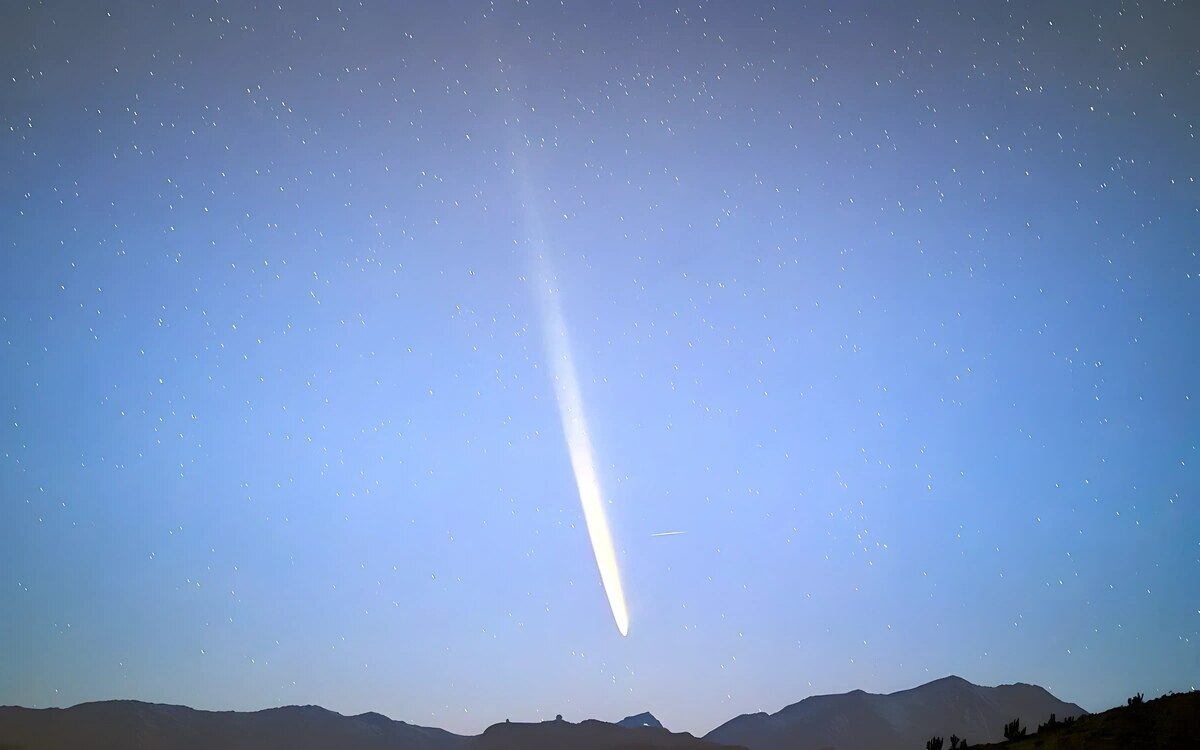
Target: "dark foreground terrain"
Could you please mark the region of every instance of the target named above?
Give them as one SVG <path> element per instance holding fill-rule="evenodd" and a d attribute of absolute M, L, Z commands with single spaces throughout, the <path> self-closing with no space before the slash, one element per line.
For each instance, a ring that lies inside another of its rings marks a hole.
<path fill-rule="evenodd" d="M 493 725 L 478 736 L 466 736 L 397 721 L 373 712 L 348 717 L 316 706 L 292 706 L 253 712 L 217 712 L 134 701 L 112 701 L 82 704 L 66 709 L 0 708 L 0 750 L 717 750 L 737 747 L 764 750 L 921 750 L 932 736 L 944 737 L 944 750 L 952 750 L 950 738 L 966 738 L 973 750 L 990 747 L 1008 750 L 1137 750 L 1141 748 L 1200 750 L 1200 691 L 1173 695 L 1092 715 L 1034 685 L 977 686 L 958 677 L 948 677 L 905 691 L 880 696 L 861 691 L 808 698 L 772 714 L 749 714 L 737 717 L 701 738 L 665 730 L 649 712 L 613 723 L 591 720 L 576 723 L 559 720 L 533 723 L 507 722 Z M 1016 717 L 1030 734 L 1024 738 L 1003 742 L 1005 725 Z M 1053 713 L 1057 723 L 1047 723 Z"/>
<path fill-rule="evenodd" d="M 1014 750 L 1200 750 L 1200 692 L 1193 691 L 1188 693 L 1172 694 L 1137 705 L 1117 707 L 1104 712 L 1081 717 L 1069 725 L 1061 725 L 1032 734 L 1022 739 L 989 745 L 971 746 L 977 750 L 985 748 Z M 949 750 L 949 742 L 944 746 Z"/>

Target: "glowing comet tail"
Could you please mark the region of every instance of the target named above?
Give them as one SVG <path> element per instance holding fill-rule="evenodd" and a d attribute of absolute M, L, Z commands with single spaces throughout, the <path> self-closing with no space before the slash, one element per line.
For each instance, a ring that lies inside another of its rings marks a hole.
<path fill-rule="evenodd" d="M 614 546 L 605 511 L 602 493 L 595 467 L 594 455 L 585 420 L 580 390 L 559 298 L 549 287 L 551 276 L 543 259 L 544 284 L 542 298 L 546 346 L 552 364 L 557 403 L 589 535 L 594 554 L 617 628 L 623 636 L 628 634 L 629 620 Z"/>

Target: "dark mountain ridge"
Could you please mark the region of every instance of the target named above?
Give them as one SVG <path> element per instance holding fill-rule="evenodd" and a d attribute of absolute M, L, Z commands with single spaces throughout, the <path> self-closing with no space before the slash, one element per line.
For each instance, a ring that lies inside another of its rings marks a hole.
<path fill-rule="evenodd" d="M 1025 737 L 1002 744 L 1003 750 L 1124 750 L 1144 748 L 1156 750 L 1194 750 L 1200 747 L 1200 691 L 1169 694 L 1156 699 L 1118 707 L 1100 713 L 1086 715 L 1071 723 L 1059 721 L 1052 725 L 1026 727 L 1029 734 Z M 989 750 L 1002 745 L 972 746 L 972 750 Z"/>
<path fill-rule="evenodd" d="M 1039 686 L 1022 684 L 987 687 L 975 685 L 955 675 L 892 694 L 871 694 L 858 689 L 847 694 L 812 696 L 772 714 L 760 713 L 740 715 L 705 735 L 705 739 L 721 743 L 739 744 L 754 750 L 868 750 L 878 748 L 920 748 L 932 735 L 966 737 L 972 744 L 1002 740 L 1003 723 L 1019 716 L 1024 723 L 1036 726 L 1054 713 L 1061 719 L 1087 713 L 1080 706 L 1061 701 Z"/>
<path fill-rule="evenodd" d="M 535 750 L 539 748 L 569 748 L 573 750 L 659 749 L 698 750 L 732 750 L 726 746 L 699 739 L 687 733 L 672 733 L 661 727 L 638 726 L 632 727 L 592 720 L 586 720 L 578 724 L 559 720 L 535 723 L 506 722 L 488 727 L 483 734 L 469 740 L 466 750 Z"/>
<path fill-rule="evenodd" d="M 644 712 L 636 715 L 629 716 L 616 723 L 620 726 L 627 727 L 649 727 L 663 729 L 661 722 L 650 712 Z"/>
<path fill-rule="evenodd" d="M 186 707 L 121 700 L 81 704 L 67 709 L 0 708 L 0 748 L 38 749 L 47 748 L 109 750 L 141 748 L 162 748 L 166 750 L 189 750 L 273 748 L 293 748 L 297 750 L 342 747 L 358 750 L 390 750 L 400 747 L 416 750 L 460 750 L 468 739 L 439 729 L 416 726 L 371 713 L 348 717 L 317 706 L 289 706 L 252 712 L 202 711 Z"/>
<path fill-rule="evenodd" d="M 973 745 L 1001 739 L 1004 723 L 1017 717 L 1033 728 L 1054 713 L 1061 719 L 1086 713 L 1076 705 L 1062 702 L 1040 687 L 1021 684 L 985 688 L 956 677 L 948 677 L 908 690 L 881 696 L 857 690 L 845 694 L 812 696 L 772 714 L 747 714 L 732 719 L 700 739 L 689 734 L 668 732 L 648 711 L 613 723 L 592 720 L 576 723 L 559 720 L 533 723 L 507 722 L 493 725 L 475 737 L 393 720 L 374 711 L 349 717 L 317 706 L 289 706 L 252 712 L 210 711 L 125 700 L 81 704 L 67 709 L 33 709 L 0 706 L 0 750 L 118 750 L 210 750 L 316 750 L 321 747 L 354 750 L 529 750 L 570 747 L 576 750 L 656 749 L 711 750 L 730 745 L 757 750 L 865 750 L 869 748 L 920 748 L 931 735 L 967 737 Z"/>
<path fill-rule="evenodd" d="M 672 733 L 659 726 L 625 726 L 590 719 L 577 724 L 560 720 L 531 723 L 508 722 L 493 725 L 477 736 L 460 736 L 441 729 L 416 726 L 372 712 L 349 717 L 317 706 L 289 706 L 252 712 L 212 711 L 127 700 L 84 703 L 65 709 L 34 709 L 0 706 L 0 750 L 329 750 L 535 750 L 539 748 L 572 748 L 579 750 L 719 750 L 719 746 L 685 733 Z"/>

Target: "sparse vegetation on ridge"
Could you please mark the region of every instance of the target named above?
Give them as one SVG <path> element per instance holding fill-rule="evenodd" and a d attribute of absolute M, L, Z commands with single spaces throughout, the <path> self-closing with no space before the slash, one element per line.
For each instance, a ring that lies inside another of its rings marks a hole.
<path fill-rule="evenodd" d="M 974 750 L 992 747 L 1008 750 L 1125 750 L 1129 748 L 1153 748 L 1157 750 L 1193 750 L 1200 747 L 1200 690 L 1186 693 L 1169 693 L 1159 698 L 1147 701 L 1141 692 L 1133 696 L 1125 704 L 1100 713 L 1058 721 L 1053 714 L 1047 722 L 1039 726 L 1037 733 L 1029 735 L 1019 734 L 1001 743 L 975 746 Z M 1016 722 L 1010 722 L 1004 726 L 1007 737 Z"/>

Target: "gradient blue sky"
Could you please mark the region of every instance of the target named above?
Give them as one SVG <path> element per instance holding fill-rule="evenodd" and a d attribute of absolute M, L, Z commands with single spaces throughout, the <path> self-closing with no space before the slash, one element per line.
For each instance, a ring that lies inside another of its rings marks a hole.
<path fill-rule="evenodd" d="M 740 712 L 775 709 L 817 692 L 897 690 L 954 672 L 978 683 L 1037 682 L 1091 710 L 1196 684 L 1200 668 L 1200 374 L 1200 56 L 1195 3 L 917 3 L 285 2 L 5 2 L 0 23 L 0 703 L 50 707 L 120 697 L 232 710 L 308 702 L 472 733 L 507 717 L 615 718 L 650 709 L 671 728 L 702 733 Z M 616 632 L 590 549 L 555 403 L 533 270 L 540 251 L 554 264 L 632 615 L 627 639 Z"/>

